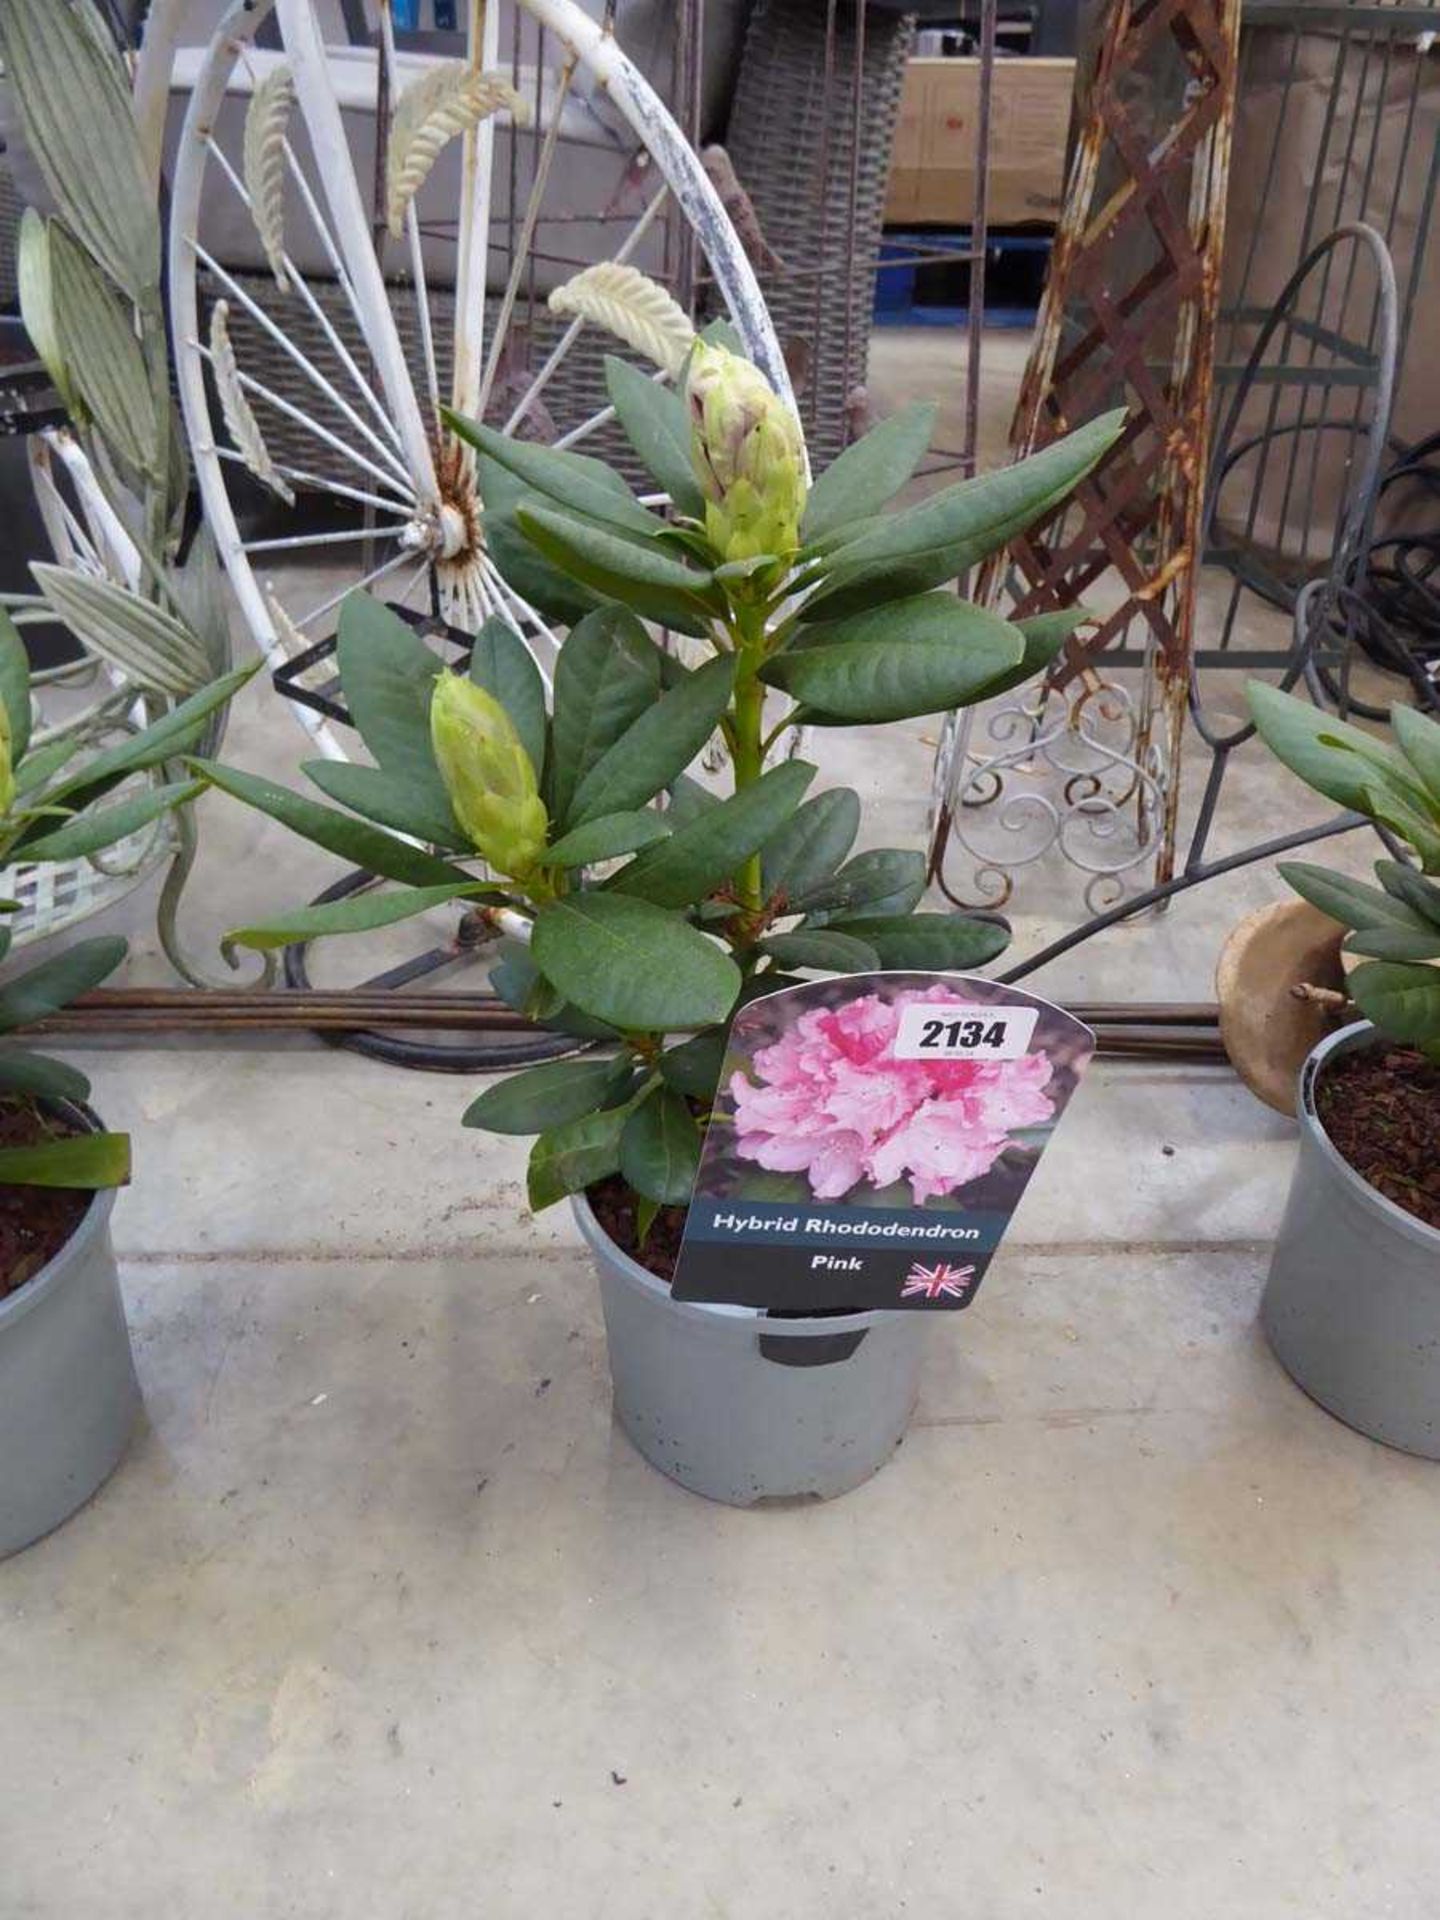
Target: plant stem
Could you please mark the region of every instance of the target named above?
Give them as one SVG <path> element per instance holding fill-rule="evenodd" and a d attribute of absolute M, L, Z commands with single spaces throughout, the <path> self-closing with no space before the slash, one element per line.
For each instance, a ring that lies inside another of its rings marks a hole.
<path fill-rule="evenodd" d="M 734 615 L 738 660 L 730 738 L 735 790 L 739 792 L 760 780 L 764 764 L 763 719 L 765 686 L 758 678 L 758 670 L 765 653 L 764 611 L 736 608 Z M 749 857 L 736 875 L 736 890 L 741 907 L 756 913 L 764 904 L 761 858 L 758 852 Z"/>

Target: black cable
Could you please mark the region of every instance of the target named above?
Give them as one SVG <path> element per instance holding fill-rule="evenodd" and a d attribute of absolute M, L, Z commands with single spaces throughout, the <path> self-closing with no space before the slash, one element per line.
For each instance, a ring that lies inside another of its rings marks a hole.
<path fill-rule="evenodd" d="M 1330 611 L 1330 631 L 1338 649 L 1352 640 L 1376 666 L 1409 682 L 1417 705 L 1440 712 L 1440 431 L 1399 452 L 1380 481 L 1379 500 L 1391 495 L 1391 524 L 1385 533 L 1372 535 L 1339 590 Z M 1313 675 L 1330 700 L 1339 702 L 1340 690 L 1332 670 L 1315 660 Z M 1358 700 L 1350 693 L 1347 709 L 1372 720 L 1385 720 L 1388 709 Z M 1403 486 L 1412 497 L 1396 508 L 1393 498 Z"/>

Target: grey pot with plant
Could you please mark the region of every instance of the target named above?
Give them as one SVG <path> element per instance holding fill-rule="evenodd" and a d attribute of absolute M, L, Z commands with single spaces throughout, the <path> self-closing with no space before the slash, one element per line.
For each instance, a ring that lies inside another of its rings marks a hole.
<path fill-rule="evenodd" d="M 532 605 L 571 623 L 554 672 L 553 700 L 523 643 L 498 620 L 481 629 L 463 679 L 391 611 L 358 594 L 344 606 L 338 636 L 339 679 L 375 766 L 310 765 L 307 773 L 362 820 L 212 762 L 195 770 L 329 849 L 395 884 L 390 892 L 305 908 L 230 936 L 255 949 L 394 921 L 445 900 L 468 898 L 508 940 L 491 980 L 505 1000 L 587 1051 L 496 1082 L 464 1114 L 469 1127 L 535 1137 L 527 1177 L 535 1211 L 569 1197 L 599 1263 L 618 1413 L 642 1452 L 683 1483 L 725 1500 L 839 1491 L 870 1474 L 900 1439 L 914 1400 L 919 1319 L 895 1313 L 768 1320 L 752 1310 L 675 1303 L 667 1283 L 733 1010 L 809 972 L 974 969 L 1002 951 L 1008 931 L 994 920 L 918 911 L 927 873 L 918 850 L 852 850 L 860 828 L 860 799 L 844 787 L 808 795 L 817 769 L 799 757 L 767 764 L 789 731 L 904 720 L 983 700 L 1042 670 L 1081 616 L 1077 610 L 1013 624 L 948 592 L 945 585 L 1060 503 L 1114 442 L 1121 417 L 1099 419 L 1012 468 L 953 486 L 893 516 L 881 513 L 927 449 L 934 409 L 916 406 L 881 424 L 809 487 L 798 423 L 751 365 L 711 340 L 694 347 L 683 394 L 612 360 L 610 394 L 633 447 L 673 503 L 669 520 L 642 507 L 620 475 L 591 458 L 540 448 L 455 417 L 451 427 L 475 451 L 491 552 Z M 718 734 L 732 790 L 712 793 L 686 771 Z M 692 666 L 657 646 L 645 622 L 694 638 L 705 657 Z"/>
<path fill-rule="evenodd" d="M 1375 823 L 1407 858 L 1377 861 L 1375 887 L 1309 863 L 1282 863 L 1281 874 L 1306 900 L 1346 928 L 1345 951 L 1359 960 L 1347 977 L 1348 991 L 1362 1018 L 1321 1040 L 1303 1064 L 1298 1097 L 1299 1156 L 1263 1299 L 1262 1321 L 1279 1360 L 1308 1394 L 1351 1426 L 1389 1445 L 1440 1459 L 1440 1180 L 1435 1153 L 1440 1117 L 1440 881 L 1440 724 L 1409 707 L 1393 708 L 1389 741 L 1325 714 L 1295 696 L 1256 683 L 1248 691 L 1257 730 L 1279 758 L 1311 788 Z"/>
<path fill-rule="evenodd" d="M 0 1318 L 0 1558 L 50 1532 L 93 1493 L 119 1462 L 141 1404 L 108 1227 L 115 1188 L 130 1179 L 130 1141 L 107 1131 L 88 1105 L 89 1082 L 75 1067 L 10 1041 L 106 979 L 126 955 L 124 939 L 100 936 L 66 944 L 32 966 L 0 971 Z M 78 742 L 68 736 L 30 747 L 31 700 L 26 652 L 9 616 L 0 610 L 0 868 L 75 861 L 124 843 L 200 791 L 201 781 L 169 775 L 172 761 L 201 744 L 247 671 L 217 682 L 149 726 L 122 736 L 75 767 Z M 0 966 L 10 957 L 12 934 L 4 919 L 16 903 L 0 902 Z"/>

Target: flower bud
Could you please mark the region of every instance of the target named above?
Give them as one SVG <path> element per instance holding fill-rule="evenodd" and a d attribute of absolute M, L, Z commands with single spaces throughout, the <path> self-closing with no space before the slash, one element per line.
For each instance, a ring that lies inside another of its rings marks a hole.
<path fill-rule="evenodd" d="M 706 531 L 713 545 L 731 562 L 769 553 L 784 557 L 796 550 L 806 497 L 804 447 L 798 420 L 754 365 L 722 347 L 699 342 L 693 350 L 687 382 L 687 402 L 691 423 L 691 460 L 706 502 Z"/>
<path fill-rule="evenodd" d="M 437 682 L 431 705 L 431 740 L 440 774 L 457 820 L 479 854 L 501 874 L 522 875 L 536 863 L 546 846 L 548 814 L 538 793 L 535 769 L 506 711 L 489 693 L 456 673 L 446 671 Z"/>

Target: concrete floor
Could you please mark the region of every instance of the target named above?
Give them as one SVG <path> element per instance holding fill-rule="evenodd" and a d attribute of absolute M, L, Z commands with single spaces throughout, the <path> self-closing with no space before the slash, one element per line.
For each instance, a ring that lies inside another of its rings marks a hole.
<path fill-rule="evenodd" d="M 647 1467 L 612 1426 L 596 1292 L 567 1216 L 523 1213 L 523 1147 L 457 1129 L 473 1084 L 394 1071 L 338 1052 L 276 1044 L 232 1052 L 199 1045 L 82 1054 L 107 1119 L 136 1133 L 138 1176 L 115 1217 L 149 1420 L 110 1486 L 65 1528 L 0 1571 L 0 1920 L 473 1920 L 932 1916 L 1312 1920 L 1430 1916 L 1440 1867 L 1436 1469 L 1361 1440 L 1307 1402 L 1269 1358 L 1254 1311 L 1293 1153 L 1292 1129 L 1221 1071 L 1099 1066 L 1065 1122 L 973 1313 L 934 1325 L 918 1418 L 896 1461 L 834 1505 L 738 1513 L 689 1497 Z M 1282 890 L 1259 871 L 1102 943 L 1036 984 L 1056 993 L 1206 998 L 1218 944 L 1238 913 Z M 334 869 L 214 796 L 186 925 L 197 951 L 255 908 L 296 901 Z M 877 803 L 870 839 L 920 837 L 933 727 L 823 739 L 822 768 Z M 1257 755 L 1243 763 L 1224 831 L 1308 817 L 1302 792 Z M 255 693 L 237 717 L 228 752 L 241 764 L 286 768 L 301 758 L 299 734 Z M 940 379 L 934 339 L 882 335 L 875 360 L 877 402 Z M 140 894 L 115 918 L 136 932 L 135 978 L 160 974 Z M 1021 948 L 1065 920 L 1061 899 L 1021 901 Z M 992 446 L 1017 348 L 1005 341 L 989 374 Z"/>

